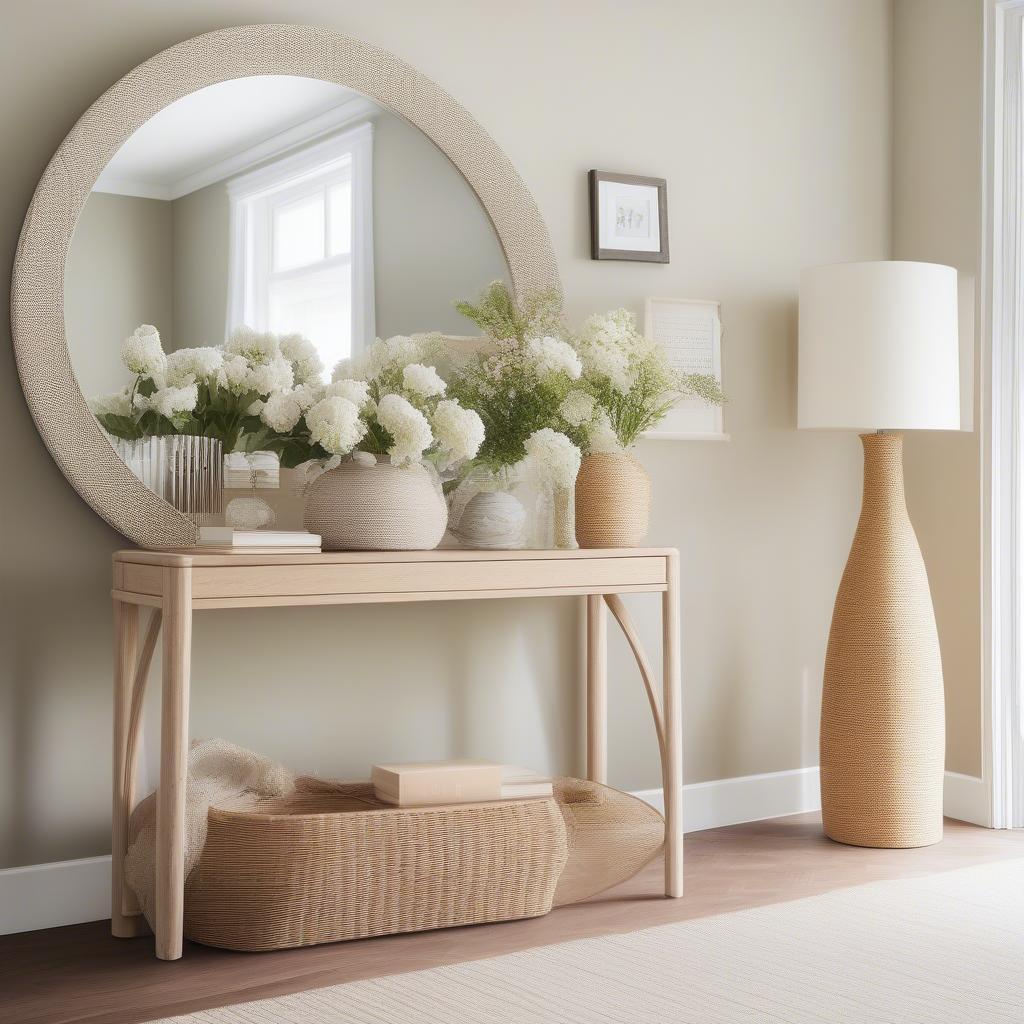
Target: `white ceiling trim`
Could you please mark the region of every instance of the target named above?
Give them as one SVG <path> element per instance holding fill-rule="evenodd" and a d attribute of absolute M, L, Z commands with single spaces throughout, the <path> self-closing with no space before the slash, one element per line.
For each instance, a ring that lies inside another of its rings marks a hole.
<path fill-rule="evenodd" d="M 333 132 L 356 120 L 365 118 L 379 110 L 378 106 L 364 97 L 355 97 L 314 117 L 275 134 L 256 144 L 168 185 L 160 185 L 147 182 L 111 176 L 104 171 L 99 177 L 92 191 L 135 197 L 172 201 L 212 184 L 238 175 L 255 165 Z"/>

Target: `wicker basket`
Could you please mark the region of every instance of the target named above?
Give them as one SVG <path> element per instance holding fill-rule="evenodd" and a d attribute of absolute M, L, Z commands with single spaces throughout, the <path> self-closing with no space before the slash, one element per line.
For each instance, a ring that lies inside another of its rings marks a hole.
<path fill-rule="evenodd" d="M 211 946 L 248 951 L 287 948 L 387 934 L 539 916 L 557 905 L 578 901 L 630 877 L 660 850 L 664 823 L 658 812 L 635 798 L 587 781 L 558 780 L 555 798 L 403 810 L 378 803 L 367 783 L 332 783 L 306 778 L 286 797 L 209 810 L 206 842 L 197 865 L 186 879 L 184 931 L 186 938 Z M 155 804 L 151 796 L 139 806 L 132 818 L 132 839 L 154 817 Z"/>
<path fill-rule="evenodd" d="M 447 508 L 436 473 L 419 464 L 398 468 L 383 461 L 369 467 L 350 460 L 323 474 L 312 483 L 306 493 L 304 524 L 306 529 L 321 536 L 323 550 L 429 550 L 437 547 L 444 535 L 447 524 Z"/>
<path fill-rule="evenodd" d="M 576 540 L 581 548 L 617 548 L 638 546 L 645 538 L 648 530 L 651 496 L 650 478 L 642 465 L 628 453 L 592 453 L 583 459 L 576 481 L 575 494 Z"/>

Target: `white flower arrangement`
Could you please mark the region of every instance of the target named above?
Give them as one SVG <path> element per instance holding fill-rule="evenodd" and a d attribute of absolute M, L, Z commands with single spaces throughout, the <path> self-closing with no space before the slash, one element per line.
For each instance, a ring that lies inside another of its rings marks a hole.
<path fill-rule="evenodd" d="M 378 339 L 363 358 L 339 362 L 330 384 L 320 387 L 315 401 L 309 402 L 314 386 L 306 383 L 282 392 L 280 399 L 270 398 L 259 413 L 266 429 L 250 443 L 279 452 L 283 467 L 314 461 L 324 463 L 348 455 L 362 463 L 386 455 L 394 466 L 405 466 L 427 460 L 440 469 L 451 469 L 476 455 L 484 437 L 484 424 L 477 413 L 444 396 L 447 386 L 435 367 L 420 361 L 437 346 L 438 335 L 417 335 Z"/>
<path fill-rule="evenodd" d="M 433 431 L 438 443 L 440 455 L 439 469 L 447 469 L 469 461 L 477 454 L 485 438 L 484 424 L 479 415 L 472 410 L 463 408 L 456 400 L 444 399 L 437 404 L 431 420 Z"/>
<path fill-rule="evenodd" d="M 424 397 L 435 397 L 443 395 L 446 390 L 446 384 L 437 372 L 435 368 L 421 363 L 412 363 L 404 367 L 402 374 L 403 385 L 406 390 Z"/>
<path fill-rule="evenodd" d="M 148 395 L 136 393 L 133 402 L 134 406 L 142 413 L 151 411 L 168 420 L 172 421 L 183 414 L 190 413 L 195 409 L 198 399 L 198 386 L 194 382 L 181 387 L 169 386 L 158 388 Z"/>
<path fill-rule="evenodd" d="M 124 342 L 121 353 L 122 362 L 131 373 L 140 377 L 152 377 L 163 372 L 166 368 L 166 356 L 163 350 L 158 330 L 153 326 L 144 324 L 137 328 Z"/>
<path fill-rule="evenodd" d="M 376 404 L 376 418 L 379 425 L 391 436 L 392 442 L 386 449 L 394 465 L 407 465 L 421 460 L 425 452 L 434 442 L 434 437 L 427 417 L 407 399 L 399 394 L 389 393 L 382 396 Z"/>
<path fill-rule="evenodd" d="M 122 362 L 134 380 L 115 394 L 94 398 L 89 405 L 102 426 L 113 436 L 131 440 L 154 435 L 193 434 L 220 438 L 226 453 L 250 446 L 249 441 L 269 429 L 285 432 L 297 423 L 302 413 L 323 396 L 323 367 L 314 345 L 300 335 L 277 336 L 240 326 L 222 346 L 184 348 L 165 354 L 157 328 L 142 324 L 122 345 Z"/>
<path fill-rule="evenodd" d="M 329 456 L 342 456 L 350 453 L 366 434 L 367 425 L 360 415 L 359 408 L 348 399 L 333 395 L 322 399 L 310 408 L 305 414 L 305 419 L 313 445 L 319 445 Z"/>
<path fill-rule="evenodd" d="M 259 411 L 260 418 L 268 427 L 277 432 L 286 433 L 294 428 L 303 414 L 303 410 L 292 392 L 278 392 L 269 396 Z"/>
<path fill-rule="evenodd" d="M 592 395 L 582 390 L 573 390 L 565 397 L 559 408 L 560 415 L 567 423 L 574 427 L 581 427 L 593 420 L 595 412 L 596 401 Z"/>
<path fill-rule="evenodd" d="M 557 489 L 567 489 L 573 486 L 581 464 L 582 455 L 580 449 L 564 434 L 549 428 L 543 428 L 530 435 L 525 443 L 528 471 L 540 485 Z"/>
<path fill-rule="evenodd" d="M 564 374 L 571 380 L 578 380 L 582 372 L 582 365 L 579 356 L 569 344 L 555 337 L 547 336 L 540 338 L 533 338 L 527 341 L 527 350 L 539 376 Z"/>
<path fill-rule="evenodd" d="M 588 317 L 574 341 L 582 363 L 581 386 L 595 400 L 590 415 L 585 416 L 583 406 L 577 399 L 561 411 L 574 439 L 588 451 L 623 451 L 636 443 L 642 433 L 656 425 L 682 397 L 691 396 L 716 405 L 724 401 L 718 380 L 710 375 L 679 373 L 670 366 L 663 349 L 638 331 L 633 314 L 622 308 Z"/>
<path fill-rule="evenodd" d="M 575 348 L 557 335 L 560 328 L 560 296 L 554 292 L 542 292 L 516 300 L 503 282 L 493 282 L 476 303 L 458 302 L 457 309 L 486 332 L 490 342 L 456 370 L 449 380 L 448 394 L 480 414 L 487 431 L 476 462 L 498 477 L 521 463 L 526 456 L 526 440 L 544 427 L 554 429 L 564 425 L 559 410 L 582 376 L 582 363 Z"/>
<path fill-rule="evenodd" d="M 168 385 L 182 387 L 194 382 L 215 380 L 224 362 L 223 352 L 219 349 L 211 347 L 198 347 L 173 351 L 166 356 L 166 380 Z"/>

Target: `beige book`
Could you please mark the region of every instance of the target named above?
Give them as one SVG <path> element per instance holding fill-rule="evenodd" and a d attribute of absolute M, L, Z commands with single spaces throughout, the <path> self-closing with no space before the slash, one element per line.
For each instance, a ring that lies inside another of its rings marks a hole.
<path fill-rule="evenodd" d="M 498 800 L 502 798 L 502 766 L 491 762 L 462 761 L 374 765 L 370 777 L 379 800 L 405 807 Z"/>

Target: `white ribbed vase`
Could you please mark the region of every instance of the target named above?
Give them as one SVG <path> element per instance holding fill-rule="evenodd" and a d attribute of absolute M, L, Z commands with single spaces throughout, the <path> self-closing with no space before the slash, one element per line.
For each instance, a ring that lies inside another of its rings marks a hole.
<path fill-rule="evenodd" d="M 304 523 L 306 529 L 321 536 L 323 550 L 429 550 L 437 547 L 444 535 L 447 524 L 447 509 L 439 483 L 432 471 L 419 464 L 399 468 L 382 461 L 368 467 L 350 460 L 321 475 L 307 489 Z"/>

